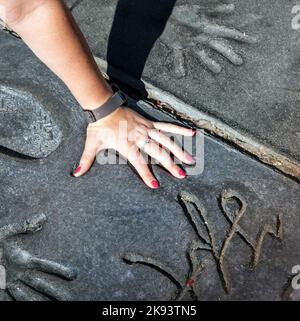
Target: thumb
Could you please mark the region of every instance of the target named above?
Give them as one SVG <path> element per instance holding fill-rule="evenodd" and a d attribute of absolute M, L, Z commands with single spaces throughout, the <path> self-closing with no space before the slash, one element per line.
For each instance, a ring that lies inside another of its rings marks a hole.
<path fill-rule="evenodd" d="M 96 144 L 89 143 L 89 141 L 87 141 L 79 164 L 74 170 L 72 174 L 75 177 L 79 177 L 87 173 L 91 167 L 95 160 L 97 152 L 97 148 L 98 149 Z"/>

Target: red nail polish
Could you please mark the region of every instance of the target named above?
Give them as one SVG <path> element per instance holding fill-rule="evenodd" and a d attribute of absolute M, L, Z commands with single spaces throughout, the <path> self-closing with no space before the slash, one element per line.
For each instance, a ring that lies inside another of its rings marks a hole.
<path fill-rule="evenodd" d="M 155 189 L 157 189 L 159 186 L 158 182 L 155 180 L 154 179 L 151 183 L 151 186 Z"/>
<path fill-rule="evenodd" d="M 78 174 L 81 170 L 81 166 L 80 166 L 73 172 L 73 176 L 74 175 Z"/>
<path fill-rule="evenodd" d="M 186 174 L 182 169 L 178 171 L 178 174 L 183 177 L 186 177 Z"/>

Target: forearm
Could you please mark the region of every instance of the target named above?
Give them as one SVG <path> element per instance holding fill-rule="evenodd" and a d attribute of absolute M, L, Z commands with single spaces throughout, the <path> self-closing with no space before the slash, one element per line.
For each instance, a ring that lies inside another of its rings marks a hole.
<path fill-rule="evenodd" d="M 74 21 L 70 13 L 61 0 L 29 0 L 23 1 L 14 0 L 24 5 L 23 10 L 17 14 L 6 14 L 6 23 L 16 32 L 20 35 L 24 42 L 28 45 L 38 58 L 48 66 L 66 85 L 84 109 L 92 109 L 98 107 L 106 101 L 111 96 L 111 90 L 102 76 L 96 64 L 88 46 L 81 32 Z M 3 1 L 0 0 L 0 6 Z"/>

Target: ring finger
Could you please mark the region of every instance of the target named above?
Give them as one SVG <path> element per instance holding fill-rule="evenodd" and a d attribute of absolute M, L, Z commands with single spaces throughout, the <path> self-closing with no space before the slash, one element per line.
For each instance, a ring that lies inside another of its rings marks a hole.
<path fill-rule="evenodd" d="M 170 155 L 165 149 L 159 146 L 159 144 L 154 141 L 150 139 L 146 140 L 139 141 L 137 142 L 137 146 L 143 151 L 153 158 L 157 160 L 163 166 L 174 176 L 180 179 L 185 178 L 186 176 L 185 172 L 178 166 L 175 164 Z"/>
<path fill-rule="evenodd" d="M 194 163 L 194 161 L 193 157 L 183 150 L 178 144 L 171 140 L 171 138 L 162 133 L 157 130 L 153 129 L 148 131 L 149 135 L 150 139 L 151 138 L 163 146 L 167 149 L 175 156 L 181 161 L 185 163 L 190 164 Z"/>

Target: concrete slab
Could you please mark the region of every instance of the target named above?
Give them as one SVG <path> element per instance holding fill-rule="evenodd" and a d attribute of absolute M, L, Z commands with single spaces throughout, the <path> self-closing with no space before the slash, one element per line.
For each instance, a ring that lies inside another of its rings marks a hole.
<path fill-rule="evenodd" d="M 300 264 L 300 220 L 299 211 L 300 189 L 298 184 L 227 145 L 209 136 L 205 136 L 205 166 L 202 174 L 190 176 L 185 181 L 178 181 L 157 167 L 152 167 L 161 184 L 159 191 L 152 191 L 145 187 L 127 165 L 95 165 L 87 175 L 79 180 L 69 176 L 73 165 L 80 157 L 84 142 L 85 122 L 81 110 L 62 83 L 47 70 L 30 52 L 22 42 L 0 35 L 1 67 L 0 84 L 8 88 L 14 88 L 15 83 L 30 83 L 30 93 L 40 91 L 47 101 L 46 88 L 51 96 L 51 104 L 38 105 L 35 98 L 33 105 L 53 115 L 53 122 L 62 134 L 58 147 L 46 158 L 34 159 L 1 148 L 0 157 L 0 264 L 6 268 L 8 277 L 8 287 L 0 292 L 1 300 L 41 299 L 54 298 L 61 300 L 153 300 L 183 299 L 214 300 L 280 300 L 291 280 L 293 267 Z M 132 101 L 132 108 L 141 109 L 150 116 L 162 120 L 172 120 L 142 102 L 137 105 Z M 71 115 L 70 123 L 63 117 L 64 111 Z M 33 257 L 50 260 L 43 265 Z M 297 297 L 294 291 L 290 291 L 289 299 Z M 27 119 L 28 124 L 35 122 L 33 116 Z M 191 261 L 195 269 L 191 276 Z M 4 124 L 0 118 L 1 128 L 10 124 Z M 56 114 L 59 105 L 62 114 Z M 29 86 L 24 85 L 23 91 L 28 90 Z"/>

